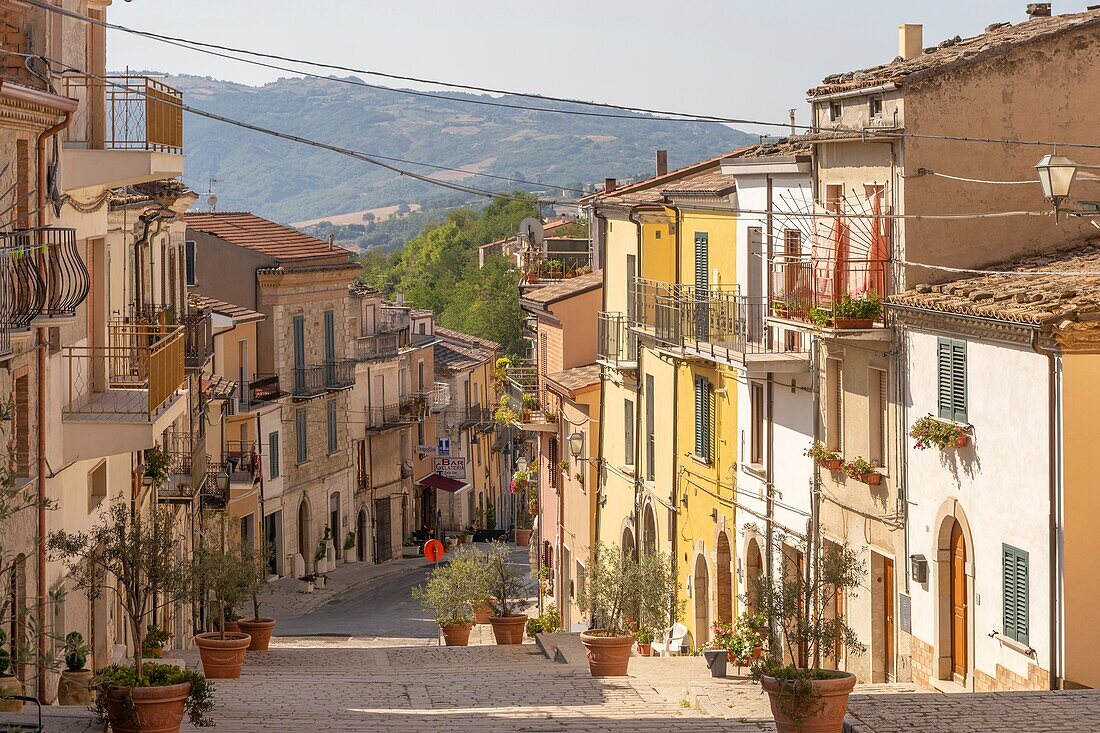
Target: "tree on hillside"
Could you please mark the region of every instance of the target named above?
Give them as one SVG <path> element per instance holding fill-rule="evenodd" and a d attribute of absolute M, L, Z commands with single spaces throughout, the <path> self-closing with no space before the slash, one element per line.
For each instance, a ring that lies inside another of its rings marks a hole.
<path fill-rule="evenodd" d="M 503 353 L 516 356 L 523 352 L 523 340 L 521 330 L 524 314 L 519 304 L 518 273 L 503 257 L 493 257 L 488 260 L 483 268 L 474 270 L 458 284 L 448 304 L 440 315 L 441 325 L 501 343 Z"/>

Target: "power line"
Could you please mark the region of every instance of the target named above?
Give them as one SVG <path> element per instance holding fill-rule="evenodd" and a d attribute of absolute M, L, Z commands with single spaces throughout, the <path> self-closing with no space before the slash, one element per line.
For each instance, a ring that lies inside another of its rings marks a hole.
<path fill-rule="evenodd" d="M 443 99 L 457 102 L 572 115 L 634 119 L 656 121 L 706 122 L 765 126 L 817 131 L 818 127 L 807 125 L 792 125 L 789 120 L 781 122 L 678 112 L 511 91 L 362 69 L 253 51 L 134 29 L 87 16 L 38 0 L 24 0 L 30 5 L 89 23 L 232 60 L 326 80 L 352 84 L 399 93 Z M 481 92 L 632 112 L 628 115 L 557 109 L 457 97 L 369 84 L 361 81 L 319 75 L 299 69 L 293 69 L 228 55 L 211 49 L 219 49 L 254 56 L 404 81 L 436 85 Z M 898 137 L 930 140 L 1091 149 L 1100 149 L 1100 143 L 1071 143 L 1059 141 L 1026 140 L 956 135 L 938 135 L 836 126 L 828 131 L 858 135 L 865 139 Z M 639 117 L 638 114 L 663 115 L 668 117 Z"/>

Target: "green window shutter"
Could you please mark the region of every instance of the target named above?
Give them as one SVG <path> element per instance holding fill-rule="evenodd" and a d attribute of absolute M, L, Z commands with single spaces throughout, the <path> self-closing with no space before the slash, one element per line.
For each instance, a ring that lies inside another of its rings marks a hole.
<path fill-rule="evenodd" d="M 705 381 L 705 400 L 707 412 L 706 431 L 706 459 L 708 463 L 713 463 L 713 451 L 715 432 L 715 427 L 714 422 L 715 416 L 714 401 L 715 397 L 709 381 Z"/>
<path fill-rule="evenodd" d="M 695 285 L 697 289 L 704 290 L 709 289 L 709 237 L 707 232 L 695 232 Z"/>
<path fill-rule="evenodd" d="M 967 355 L 965 342 L 957 340 L 940 338 L 937 343 L 937 410 L 940 418 L 964 423 L 968 422 L 966 372 Z"/>
<path fill-rule="evenodd" d="M 937 342 L 938 413 L 939 417 L 945 419 L 953 419 L 952 386 L 951 378 L 952 374 L 952 346 L 950 340 L 941 338 Z"/>
<path fill-rule="evenodd" d="M 327 403 L 328 433 L 328 453 L 335 453 L 338 447 L 337 424 L 337 406 L 335 401 L 330 401 Z"/>
<path fill-rule="evenodd" d="M 967 412 L 966 365 L 967 358 L 965 341 L 952 341 L 952 398 L 953 412 L 952 419 L 961 423 L 968 423 Z"/>
<path fill-rule="evenodd" d="M 694 397 L 695 431 L 695 447 L 694 451 L 697 456 L 703 457 L 705 441 L 704 424 L 706 418 L 704 402 L 703 383 L 703 379 L 696 377 L 694 385 L 695 390 Z"/>
<path fill-rule="evenodd" d="M 296 412 L 296 430 L 297 452 L 297 463 L 301 464 L 306 462 L 308 459 L 307 413 L 305 408 L 298 408 Z"/>
<path fill-rule="evenodd" d="M 279 458 L 279 435 L 276 431 L 269 434 L 269 478 L 276 478 L 280 475 L 279 470 L 280 465 Z"/>
<path fill-rule="evenodd" d="M 1004 604 L 1003 619 L 1003 632 L 1005 636 L 1025 645 L 1029 645 L 1029 618 L 1028 609 L 1029 581 L 1028 574 L 1029 558 L 1027 552 L 1005 544 L 1002 549 L 1003 593 Z"/>

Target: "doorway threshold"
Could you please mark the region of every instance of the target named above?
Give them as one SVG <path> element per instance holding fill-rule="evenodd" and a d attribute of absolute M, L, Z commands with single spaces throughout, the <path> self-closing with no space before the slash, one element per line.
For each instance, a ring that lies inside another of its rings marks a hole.
<path fill-rule="evenodd" d="M 966 687 L 952 680 L 945 680 L 933 679 L 929 681 L 933 689 L 945 694 L 953 694 L 966 693 L 971 692 Z"/>

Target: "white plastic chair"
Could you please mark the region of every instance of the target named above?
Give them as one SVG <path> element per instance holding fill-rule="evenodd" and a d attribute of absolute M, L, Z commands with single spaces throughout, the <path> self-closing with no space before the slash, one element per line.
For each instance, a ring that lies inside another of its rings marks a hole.
<path fill-rule="evenodd" d="M 666 656 L 679 655 L 689 633 L 687 627 L 680 623 L 676 623 L 665 632 L 664 641 L 658 642 L 653 642 L 651 646 L 652 652 L 657 656 L 661 657 Z"/>

